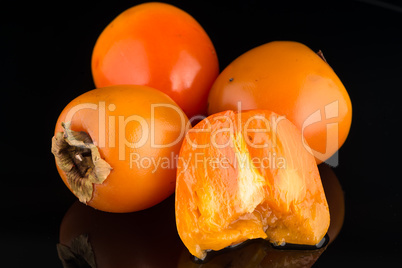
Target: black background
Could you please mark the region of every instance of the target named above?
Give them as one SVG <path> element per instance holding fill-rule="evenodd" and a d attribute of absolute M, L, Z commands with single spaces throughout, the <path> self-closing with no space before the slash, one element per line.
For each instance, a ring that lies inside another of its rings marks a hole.
<path fill-rule="evenodd" d="M 401 112 L 400 93 L 402 86 L 402 7 L 390 1 L 328 1 L 324 3 L 253 1 L 243 2 L 173 1 L 169 2 L 185 10 L 198 20 L 213 41 L 219 58 L 221 70 L 239 55 L 254 47 L 273 40 L 290 40 L 302 42 L 315 51 L 322 50 L 327 60 L 343 82 L 349 93 L 353 107 L 353 120 L 349 137 L 339 153 L 339 166 L 334 169 L 345 192 L 346 212 L 344 225 L 338 237 L 316 262 L 315 267 L 352 266 L 373 267 L 398 263 L 402 245 L 401 238 L 402 200 L 400 190 L 400 132 Z M 50 142 L 57 117 L 67 103 L 82 93 L 94 88 L 90 68 L 91 52 L 98 36 L 106 25 L 121 12 L 142 1 L 98 1 L 28 2 L 3 5 L 1 9 L 1 137 L 1 197 L 0 207 L 2 222 L 0 233 L 2 263 L 7 267 L 62 267 L 56 252 L 60 223 L 65 213 L 75 200 L 58 175 L 50 149 Z"/>

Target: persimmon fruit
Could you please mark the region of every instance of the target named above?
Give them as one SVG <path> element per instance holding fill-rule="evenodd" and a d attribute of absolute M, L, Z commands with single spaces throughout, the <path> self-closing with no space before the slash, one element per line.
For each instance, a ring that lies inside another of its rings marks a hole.
<path fill-rule="evenodd" d="M 175 186 L 176 163 L 174 159 L 178 155 L 188 122 L 186 115 L 174 101 L 163 92 L 146 86 L 132 85 L 123 85 L 94 89 L 79 96 L 70 102 L 61 113 L 56 124 L 54 136 L 52 140 L 52 151 L 55 156 L 58 171 L 65 184 L 83 203 L 100 210 L 111 212 L 130 212 L 145 209 L 159 203 L 174 192 Z"/>
<path fill-rule="evenodd" d="M 314 156 L 305 148 L 300 130 L 286 118 L 268 110 L 253 110 L 238 112 L 229 110 L 209 116 L 187 132 L 180 151 L 177 173 L 175 200 L 176 223 L 179 235 L 191 254 L 200 259 L 204 259 L 208 250 L 217 250 L 255 238 L 264 238 L 276 244 L 289 243 L 295 244 L 314 245 L 320 242 L 328 230 L 330 218 L 327 202 Z"/>
<path fill-rule="evenodd" d="M 188 13 L 169 4 L 152 2 L 137 5 L 124 11 L 113 20 L 103 31 L 98 38 L 94 47 L 92 55 L 92 73 L 96 88 L 113 85 L 128 84 L 146 85 L 162 91 L 169 95 L 183 110 L 190 119 L 193 115 L 206 114 L 208 93 L 219 72 L 218 58 L 212 42 L 202 26 Z"/>
<path fill-rule="evenodd" d="M 326 161 L 340 148 L 347 138 L 351 126 L 352 114 L 352 107 L 349 95 L 341 81 L 329 64 L 319 55 L 303 44 L 291 41 L 274 41 L 259 46 L 248 51 L 234 60 L 223 70 L 214 83 L 209 94 L 208 105 L 208 115 L 227 110 L 268 109 L 280 115 L 284 115 L 301 130 L 318 163 Z"/>

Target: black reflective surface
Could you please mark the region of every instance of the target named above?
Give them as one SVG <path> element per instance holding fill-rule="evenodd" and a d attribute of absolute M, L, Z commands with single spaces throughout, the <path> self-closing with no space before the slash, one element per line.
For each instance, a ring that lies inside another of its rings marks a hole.
<path fill-rule="evenodd" d="M 330 167 L 322 166 L 320 170 L 326 193 L 332 219 L 331 225 L 327 234 L 320 245 L 314 246 L 293 245 L 273 246 L 269 242 L 259 239 L 243 243 L 234 247 L 208 253 L 204 261 L 199 260 L 191 255 L 180 240 L 176 230 L 174 214 L 174 195 L 156 206 L 140 212 L 121 214 L 108 213 L 96 210 L 77 201 L 68 209 L 61 222 L 59 230 L 59 242 L 57 246 L 58 257 L 65 267 L 84 267 L 96 264 L 96 267 L 229 267 L 271 267 L 309 267 L 315 263 L 320 256 L 336 238 L 342 228 L 345 208 L 343 192 L 338 179 Z"/>
<path fill-rule="evenodd" d="M 86 3 L 70 1 L 62 3 L 38 2 L 4 4 L 1 10 L 1 89 L 3 93 L 1 108 L 2 171 L 0 208 L 2 213 L 1 244 L 2 267 L 63 267 L 56 248 L 62 239 L 72 239 L 81 227 L 86 232 L 92 232 L 98 242 L 92 245 L 96 258 L 98 249 L 104 257 L 104 267 L 115 267 L 115 258 L 122 263 L 121 267 L 140 267 L 148 262 L 157 267 L 203 267 L 190 261 L 190 257 L 175 232 L 172 197 L 150 211 L 121 215 L 107 215 L 76 203 L 76 199 L 63 184 L 57 172 L 50 150 L 50 141 L 57 117 L 67 103 L 80 94 L 93 88 L 90 66 L 91 52 L 97 37 L 108 22 L 121 12 L 139 2 L 135 1 L 90 1 Z M 327 60 L 344 83 L 351 97 L 353 108 L 353 121 L 349 137 L 339 153 L 339 165 L 332 169 L 321 171 L 337 177 L 342 189 L 344 206 L 335 207 L 340 216 L 331 218 L 331 226 L 337 224 L 337 228 L 329 237 L 336 237 L 324 250 L 308 256 L 292 257 L 289 252 L 277 251 L 265 243 L 258 242 L 247 245 L 241 250 L 228 252 L 213 259 L 217 267 L 231 263 L 237 267 L 282 267 L 285 260 L 307 258 L 314 267 L 359 266 L 363 267 L 398 266 L 401 243 L 402 200 L 400 192 L 399 158 L 400 138 L 400 91 L 402 83 L 402 5 L 396 1 L 334 1 L 322 3 L 254 1 L 209 2 L 203 1 L 171 1 L 194 16 L 207 31 L 215 45 L 222 69 L 238 56 L 253 47 L 274 40 L 292 40 L 304 43 L 314 50 L 322 49 Z M 74 221 L 76 233 L 66 233 L 66 220 L 82 210 L 88 212 Z M 163 239 L 150 230 L 166 228 Z M 141 223 L 136 218 L 148 218 L 151 223 L 141 227 Z M 244 261 L 252 259 L 256 261 L 245 266 Z"/>

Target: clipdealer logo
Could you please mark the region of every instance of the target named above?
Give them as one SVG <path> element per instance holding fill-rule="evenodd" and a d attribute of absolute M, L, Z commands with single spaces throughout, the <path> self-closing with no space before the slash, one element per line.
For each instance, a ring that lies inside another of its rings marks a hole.
<path fill-rule="evenodd" d="M 227 120 L 230 126 L 213 132 L 211 124 L 205 116 L 197 115 L 186 122 L 186 118 L 180 109 L 174 105 L 162 103 L 160 104 L 151 104 L 150 109 L 150 121 L 136 114 L 127 116 L 119 115 L 110 115 L 110 112 L 115 112 L 118 108 L 114 103 L 107 104 L 104 100 L 97 103 L 81 103 L 71 108 L 66 115 L 65 122 L 71 122 L 75 114 L 86 109 L 97 111 L 98 117 L 98 137 L 91 137 L 96 139 L 95 145 L 101 148 L 118 148 L 119 161 L 126 161 L 126 148 L 140 148 L 149 142 L 151 148 L 167 148 L 176 144 L 182 141 L 183 137 L 186 137 L 186 141 L 196 148 L 206 148 L 211 145 L 219 149 L 228 146 L 232 146 L 229 139 L 222 143 L 222 141 L 218 142 L 217 138 L 220 133 L 225 132 L 229 133 L 229 136 L 233 136 L 234 123 L 224 116 L 214 119 Z M 337 166 L 339 162 L 338 150 L 338 121 L 330 120 L 339 117 L 339 104 L 337 100 L 326 105 L 323 110 L 317 110 L 307 117 L 300 129 L 303 137 L 306 130 L 309 126 L 327 121 L 326 125 L 325 151 L 322 152 L 312 149 L 302 137 L 304 147 L 318 159 L 332 166 Z M 156 127 L 155 112 L 158 108 L 173 109 L 180 117 L 180 129 L 179 134 L 176 139 L 166 144 L 158 144 L 156 141 Z M 188 165 L 188 159 L 181 159 L 177 156 L 164 157 L 163 159 L 153 159 L 149 156 L 144 156 L 132 151 L 129 155 L 130 167 L 145 168 L 152 168 L 156 171 L 157 167 L 166 168 L 175 168 L 179 164 Z M 253 132 L 270 132 L 271 142 L 270 146 L 274 148 L 276 144 L 277 127 L 280 121 L 285 119 L 285 116 L 277 116 L 268 119 L 262 116 L 255 116 L 247 120 L 244 125 L 244 135 Z M 284 168 L 287 162 L 275 153 L 268 158 L 269 166 L 264 159 L 261 163 L 254 159 L 253 162 L 264 168 L 273 168 L 272 164 L 277 168 Z M 129 140 L 126 136 L 126 128 L 128 124 L 136 121 L 141 130 L 141 134 L 135 142 Z M 210 132 L 210 141 L 203 144 L 198 144 L 193 140 L 184 135 L 188 132 Z M 219 168 L 225 168 L 228 164 L 226 159 L 215 159 L 205 158 L 203 161 L 207 162 Z M 191 129 L 191 122 L 202 119 L 206 120 L 207 129 Z M 253 129 L 249 127 L 252 120 L 259 120 L 265 124 L 265 129 Z M 246 144 L 255 148 L 266 148 L 269 144 L 255 144 L 245 139 Z M 327 153 L 333 151 L 337 152 L 331 158 L 327 159 Z M 238 113 L 238 128 L 240 128 L 241 117 L 241 113 Z M 241 112 L 241 102 L 238 102 L 237 110 Z M 281 161 L 280 165 L 274 163 Z M 199 155 L 196 159 L 201 159 Z"/>
<path fill-rule="evenodd" d="M 339 116 L 339 101 L 337 100 L 324 106 L 324 112 L 321 111 L 321 109 L 317 110 L 307 117 L 302 126 L 302 135 L 304 138 L 305 129 L 310 126 L 314 124 L 329 121 L 325 123 L 326 130 L 325 145 L 325 151 L 323 152 L 318 151 L 311 148 L 304 139 L 302 140 L 305 148 L 310 151 L 316 158 L 326 163 L 331 166 L 336 167 L 339 163 L 339 155 L 338 151 L 339 145 L 338 129 L 339 123 L 337 122 L 331 122 L 331 119 L 338 118 Z M 329 159 L 327 156 L 328 152 L 335 152 Z"/>

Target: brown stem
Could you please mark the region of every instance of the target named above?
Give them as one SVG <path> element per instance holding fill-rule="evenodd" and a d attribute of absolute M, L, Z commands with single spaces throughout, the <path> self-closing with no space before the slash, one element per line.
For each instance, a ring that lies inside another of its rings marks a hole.
<path fill-rule="evenodd" d="M 325 58 L 323 53 L 320 49 L 317 53 L 317 54 L 321 59 L 327 63 L 328 63 Z"/>

